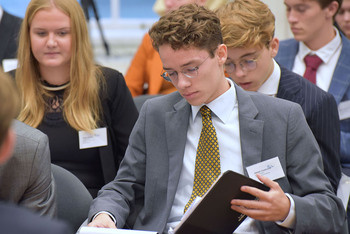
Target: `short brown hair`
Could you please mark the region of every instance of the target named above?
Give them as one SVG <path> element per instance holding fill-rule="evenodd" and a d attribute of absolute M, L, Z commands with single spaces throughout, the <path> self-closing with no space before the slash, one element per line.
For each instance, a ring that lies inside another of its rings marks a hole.
<path fill-rule="evenodd" d="M 5 138 L 9 129 L 13 119 L 17 116 L 19 109 L 19 100 L 18 93 L 15 87 L 14 81 L 6 74 L 2 71 L 0 66 L 0 103 L 1 101 L 0 108 L 0 146 L 2 145 Z"/>
<path fill-rule="evenodd" d="M 275 28 L 275 18 L 268 6 L 264 3 L 258 0 L 235 0 L 234 2 L 230 2 L 218 10 L 217 14 L 221 22 L 221 28 L 224 42 L 228 48 L 247 48 L 268 46 L 274 36 Z"/>
<path fill-rule="evenodd" d="M 333 21 L 334 20 L 336 15 L 339 11 L 341 7 L 343 0 L 314 0 L 317 1 L 319 3 L 322 9 L 326 8 L 326 7 L 334 1 L 336 1 L 338 4 L 339 5 L 337 10 L 333 17 Z"/>
<path fill-rule="evenodd" d="M 342 5 L 343 0 L 316 0 L 320 5 L 322 9 L 323 9 L 328 6 L 328 5 L 334 1 L 338 2 L 339 5 L 338 10 L 339 10 L 341 5 Z"/>
<path fill-rule="evenodd" d="M 187 4 L 163 16 L 153 25 L 149 31 L 149 34 L 152 40 L 153 46 L 158 52 L 160 46 L 164 44 L 168 44 L 175 50 L 186 48 L 194 47 L 207 50 L 213 58 L 217 46 L 223 43 L 220 25 L 220 21 L 214 12 L 209 10 L 204 7 L 193 4 Z"/>

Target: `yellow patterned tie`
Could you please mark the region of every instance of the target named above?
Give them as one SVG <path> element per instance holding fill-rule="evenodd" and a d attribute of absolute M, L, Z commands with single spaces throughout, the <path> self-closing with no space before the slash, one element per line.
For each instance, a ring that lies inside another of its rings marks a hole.
<path fill-rule="evenodd" d="M 204 195 L 221 173 L 220 162 L 219 147 L 216 132 L 214 127 L 212 123 L 211 114 L 211 110 L 206 106 L 202 106 L 200 110 L 202 115 L 202 128 L 197 150 L 195 165 L 195 171 L 193 189 L 190 199 L 185 207 L 184 212 L 186 212 L 189 207 L 197 196 L 201 197 Z"/>

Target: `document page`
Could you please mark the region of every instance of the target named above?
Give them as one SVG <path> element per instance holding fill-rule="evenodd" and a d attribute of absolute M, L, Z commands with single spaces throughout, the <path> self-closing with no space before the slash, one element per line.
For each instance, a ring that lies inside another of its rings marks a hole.
<path fill-rule="evenodd" d="M 124 229 L 120 229 L 102 228 L 92 227 L 84 226 L 83 228 L 82 226 L 78 234 L 157 234 L 157 232 L 147 231 L 134 230 Z"/>

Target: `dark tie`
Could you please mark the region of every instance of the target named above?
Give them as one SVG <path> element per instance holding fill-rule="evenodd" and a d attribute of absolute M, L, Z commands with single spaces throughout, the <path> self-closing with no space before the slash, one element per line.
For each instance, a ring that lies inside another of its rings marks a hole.
<path fill-rule="evenodd" d="M 319 66 L 321 65 L 322 61 L 317 55 L 308 55 L 306 56 L 305 56 L 304 60 L 306 67 L 306 68 L 305 72 L 303 76 L 310 81 L 315 84 L 316 84 L 316 73 Z"/>
<path fill-rule="evenodd" d="M 219 176 L 221 172 L 220 159 L 218 142 L 216 132 L 214 127 L 212 123 L 211 114 L 211 110 L 206 106 L 202 106 L 200 110 L 202 115 L 202 128 L 200 137 L 197 149 L 195 165 L 195 172 L 194 177 L 193 190 L 190 199 L 186 205 L 184 211 L 185 213 L 193 201 L 197 196 L 202 197 L 207 191 Z"/>

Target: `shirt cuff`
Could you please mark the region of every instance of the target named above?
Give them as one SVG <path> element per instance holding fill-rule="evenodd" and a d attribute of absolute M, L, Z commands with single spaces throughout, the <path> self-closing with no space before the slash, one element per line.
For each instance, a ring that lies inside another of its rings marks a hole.
<path fill-rule="evenodd" d="M 93 220 L 100 214 L 105 214 L 109 215 L 111 219 L 112 219 L 115 224 L 116 224 L 116 220 L 114 216 L 110 213 L 106 211 L 101 211 L 99 212 L 93 216 L 92 220 Z"/>
<path fill-rule="evenodd" d="M 283 227 L 290 229 L 294 229 L 295 225 L 295 220 L 296 216 L 295 207 L 295 203 L 292 197 L 287 193 L 286 194 L 286 195 L 290 201 L 290 203 L 291 203 L 289 212 L 285 220 L 281 221 L 276 221 L 276 225 L 277 224 Z"/>

